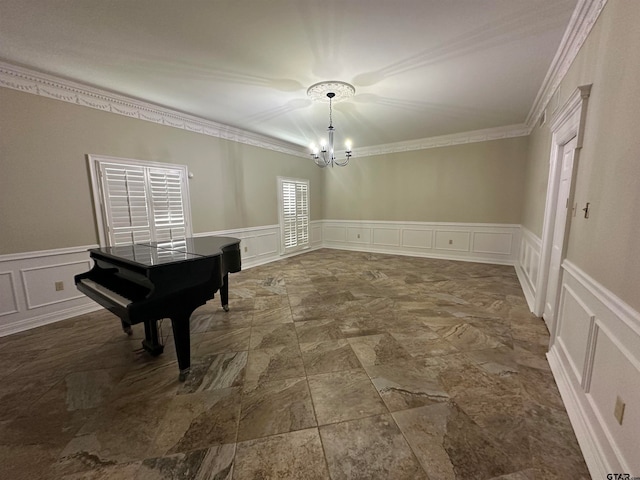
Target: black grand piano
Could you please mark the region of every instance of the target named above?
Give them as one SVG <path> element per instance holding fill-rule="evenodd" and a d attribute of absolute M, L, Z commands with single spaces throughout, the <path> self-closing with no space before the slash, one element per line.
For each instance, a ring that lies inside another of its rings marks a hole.
<path fill-rule="evenodd" d="M 190 336 L 189 319 L 194 310 L 214 297 L 215 292 L 219 290 L 223 309 L 228 312 L 228 273 L 241 271 L 240 240 L 232 237 L 209 236 L 189 238 L 167 242 L 155 242 L 90 249 L 90 255 L 95 263 L 93 268 L 88 272 L 75 276 L 75 284 L 79 290 L 119 317 L 125 332 L 131 335 L 131 325 L 144 322 L 145 330 L 144 349 L 154 356 L 162 353 L 163 347 L 158 338 L 157 320 L 170 317 L 180 373 L 180 382 L 185 380 L 190 368 Z"/>

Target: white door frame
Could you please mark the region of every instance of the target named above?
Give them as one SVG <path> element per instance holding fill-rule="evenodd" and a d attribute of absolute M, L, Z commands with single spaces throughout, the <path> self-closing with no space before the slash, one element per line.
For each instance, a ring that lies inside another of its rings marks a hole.
<path fill-rule="evenodd" d="M 591 89 L 591 85 L 579 86 L 567 101 L 554 116 L 550 126 L 552 134 L 549 174 L 543 224 L 541 251 L 533 313 L 539 317 L 543 316 L 547 290 L 554 231 L 555 212 L 557 211 L 558 191 L 564 145 L 576 136 L 577 140 L 574 158 L 571 185 L 569 195 L 569 204 L 573 206 L 573 198 L 575 186 L 575 180 L 580 151 L 583 145 L 584 127 L 586 118 L 587 104 Z M 562 252 L 562 259 L 566 254 L 566 246 L 572 215 L 568 212 L 565 229 L 565 234 Z M 557 306 L 560 297 L 559 292 L 556 296 L 555 320 L 553 325 L 557 324 L 558 311 Z M 558 281 L 558 291 L 561 287 L 561 274 Z M 550 332 L 552 340 L 556 332 Z"/>

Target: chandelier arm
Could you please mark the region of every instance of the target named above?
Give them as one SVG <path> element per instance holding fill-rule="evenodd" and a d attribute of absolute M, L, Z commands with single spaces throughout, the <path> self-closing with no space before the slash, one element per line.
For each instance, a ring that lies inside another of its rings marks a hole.
<path fill-rule="evenodd" d="M 313 158 L 316 165 L 322 168 L 323 168 L 329 165 L 328 164 L 326 157 L 326 152 L 321 152 L 321 157 L 317 155 L 316 154 Z"/>

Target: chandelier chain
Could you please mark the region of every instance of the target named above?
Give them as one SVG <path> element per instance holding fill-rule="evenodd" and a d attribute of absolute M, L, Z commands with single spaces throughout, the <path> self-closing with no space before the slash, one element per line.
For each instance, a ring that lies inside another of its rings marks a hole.
<path fill-rule="evenodd" d="M 332 123 L 332 98 L 329 98 L 329 106 L 330 120 L 329 124 L 330 123 L 329 127 L 331 128 L 333 126 Z"/>

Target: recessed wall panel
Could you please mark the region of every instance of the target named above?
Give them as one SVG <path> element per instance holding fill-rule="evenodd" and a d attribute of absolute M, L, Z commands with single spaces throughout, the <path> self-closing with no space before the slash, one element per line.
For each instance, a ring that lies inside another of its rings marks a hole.
<path fill-rule="evenodd" d="M 328 225 L 323 227 L 323 236 L 325 241 L 330 242 L 346 242 L 347 236 L 346 232 L 346 228 L 342 226 L 334 226 Z"/>
<path fill-rule="evenodd" d="M 435 249 L 458 251 L 470 251 L 470 240 L 471 236 L 469 232 L 457 231 L 437 230 L 435 236 L 436 237 L 435 244 Z"/>
<path fill-rule="evenodd" d="M 640 373 L 637 352 L 630 352 L 623 347 L 621 341 L 609 332 L 607 328 L 598 323 L 595 352 L 589 394 L 599 414 L 603 427 L 611 433 L 615 443 L 629 467 L 631 472 L 640 472 L 640 458 L 637 445 L 637 435 L 640 429 Z M 625 404 L 622 424 L 619 424 L 614 415 L 615 406 L 618 398 Z"/>
<path fill-rule="evenodd" d="M 506 255 L 510 255 L 512 250 L 513 235 L 509 233 L 481 232 L 474 232 L 473 237 L 473 252 Z"/>
<path fill-rule="evenodd" d="M 589 310 L 584 303 L 571 288 L 565 286 L 561 298 L 560 313 L 558 317 L 558 337 L 561 341 L 578 381 L 582 384 L 589 338 L 589 336 L 595 317 Z"/>
<path fill-rule="evenodd" d="M 371 243 L 371 228 L 360 228 L 348 227 L 347 230 L 347 241 L 351 243 L 360 243 L 367 244 Z"/>
<path fill-rule="evenodd" d="M 12 279 L 12 272 L 0 272 L 0 316 L 18 312 L 18 307 Z"/>
<path fill-rule="evenodd" d="M 433 240 L 433 230 L 429 229 L 402 229 L 402 246 L 412 248 L 421 248 L 428 249 L 432 248 Z"/>
<path fill-rule="evenodd" d="M 257 248 L 257 254 L 259 255 L 276 254 L 278 249 L 277 236 L 275 233 L 270 233 L 268 234 L 259 235 L 255 237 Z"/>
<path fill-rule="evenodd" d="M 396 246 L 400 246 L 400 230 L 397 228 L 375 228 L 373 231 L 373 245 Z"/>
<path fill-rule="evenodd" d="M 322 228 L 319 226 L 312 226 L 311 229 L 311 240 L 312 244 L 316 244 L 322 242 Z"/>
<path fill-rule="evenodd" d="M 70 300 L 71 299 L 84 297 L 75 287 L 74 276 L 87 271 L 91 268 L 93 262 L 85 261 L 77 261 L 64 264 L 52 265 L 21 270 L 22 279 L 26 296 L 27 308 L 32 309 Z M 56 289 L 56 284 L 60 284 L 61 289 Z"/>
<path fill-rule="evenodd" d="M 256 246 L 255 237 L 246 237 L 241 239 L 240 247 L 241 251 L 241 256 L 242 260 L 249 259 L 257 256 L 258 252 Z"/>

